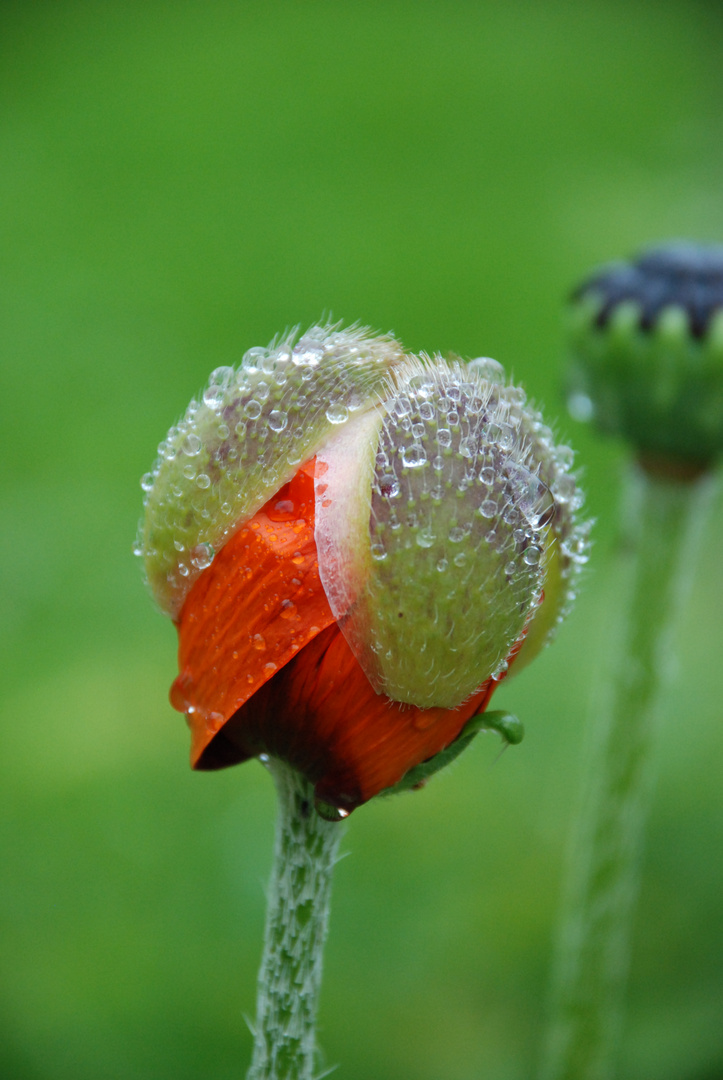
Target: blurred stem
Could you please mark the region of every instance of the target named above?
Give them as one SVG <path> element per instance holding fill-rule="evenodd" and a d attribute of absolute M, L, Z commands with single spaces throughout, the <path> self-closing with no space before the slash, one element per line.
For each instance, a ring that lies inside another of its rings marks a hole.
<path fill-rule="evenodd" d="M 669 640 L 682 594 L 695 560 L 694 551 L 707 506 L 710 486 L 706 480 L 677 481 L 633 468 L 627 477 L 624 508 L 631 515 L 632 535 L 621 557 L 621 571 L 627 573 L 621 621 L 601 707 L 593 707 L 581 804 L 575 827 L 553 980 L 553 1006 L 542 1080 L 609 1080 L 614 1074 L 616 1052 L 621 1031 L 633 916 L 638 889 L 640 862 L 653 777 L 653 749 L 656 718 L 669 667 Z"/>
<path fill-rule="evenodd" d="M 279 803 L 273 869 L 269 888 L 264 947 L 259 976 L 254 1048 L 247 1080 L 313 1080 L 316 1051 L 315 1028 L 322 969 L 322 953 L 328 925 L 332 873 L 343 830 L 339 825 L 322 819 L 314 810 L 314 793 L 312 785 L 291 767 L 275 758 L 268 763 L 278 791 Z"/>

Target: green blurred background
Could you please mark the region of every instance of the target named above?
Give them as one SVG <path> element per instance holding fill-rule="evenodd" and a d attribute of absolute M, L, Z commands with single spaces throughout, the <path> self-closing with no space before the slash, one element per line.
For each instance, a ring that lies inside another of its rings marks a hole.
<path fill-rule="evenodd" d="M 497 761 L 498 742 L 489 736 L 423 793 L 363 808 L 352 817 L 336 882 L 321 1012 L 321 1043 L 344 1080 L 522 1080 L 531 1076 L 541 1034 L 557 894 L 579 771 L 583 724 L 617 605 L 614 563 L 622 452 L 563 418 L 559 316 L 562 297 L 589 267 L 664 237 L 723 239 L 723 11 L 717 3 L 665 2 L 260 2 L 48 2 L 0 5 L 0 212 L 2 224 L 2 751 L 0 755 L 0 1077 L 10 1080 L 224 1080 L 243 1075 L 251 1041 L 242 1014 L 252 1014 L 275 812 L 271 782 L 256 763 L 215 775 L 189 772 L 185 724 L 166 702 L 175 663 L 175 631 L 145 596 L 131 546 L 142 502 L 138 479 L 154 460 L 156 445 L 212 370 L 291 324 L 316 322 L 323 312 L 396 332 L 409 347 L 492 355 L 508 366 L 579 450 L 597 542 L 580 601 L 555 645 L 496 699 L 525 719 L 527 740 Z M 677 642 L 679 662 L 668 703 L 636 934 L 622 1074 L 627 1080 L 719 1080 L 723 1075 L 722 677 L 723 505 L 716 499 Z"/>

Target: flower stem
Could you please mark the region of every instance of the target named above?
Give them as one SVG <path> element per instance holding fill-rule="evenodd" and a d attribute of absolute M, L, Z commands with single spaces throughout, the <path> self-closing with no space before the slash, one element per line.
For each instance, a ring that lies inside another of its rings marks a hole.
<path fill-rule="evenodd" d="M 627 574 L 625 598 L 604 698 L 591 717 L 582 798 L 573 838 L 553 982 L 553 1005 L 542 1075 L 543 1080 L 608 1080 L 614 1075 L 616 1051 L 621 1031 L 633 916 L 638 889 L 640 861 L 653 778 L 653 751 L 656 720 L 668 671 L 670 638 L 680 600 L 694 563 L 694 549 L 705 515 L 710 485 L 704 480 L 682 482 L 634 468 L 628 475 L 625 508 L 633 519 L 632 546 L 621 555 L 621 571 Z"/>
<path fill-rule="evenodd" d="M 271 758 L 269 765 L 279 795 L 279 812 L 276 829 L 274 861 L 269 889 L 264 948 L 259 974 L 254 1049 L 247 1080 L 313 1080 L 316 1051 L 315 1028 L 322 969 L 322 957 L 328 922 L 332 874 L 338 847 L 343 831 L 339 825 L 322 819 L 315 811 L 313 787 L 304 777 L 280 760 Z"/>

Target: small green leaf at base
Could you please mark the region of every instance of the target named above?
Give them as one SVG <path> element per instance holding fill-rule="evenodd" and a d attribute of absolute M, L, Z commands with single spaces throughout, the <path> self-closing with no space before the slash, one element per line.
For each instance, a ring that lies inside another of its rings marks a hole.
<path fill-rule="evenodd" d="M 516 716 L 500 710 L 479 714 L 471 718 L 458 736 L 449 746 L 433 757 L 410 769 L 398 783 L 382 791 L 379 795 L 384 796 L 396 794 L 423 786 L 430 777 L 451 763 L 465 750 L 480 731 L 495 731 L 500 734 L 505 748 L 509 745 L 517 745 L 522 741 L 524 734 L 523 724 Z"/>

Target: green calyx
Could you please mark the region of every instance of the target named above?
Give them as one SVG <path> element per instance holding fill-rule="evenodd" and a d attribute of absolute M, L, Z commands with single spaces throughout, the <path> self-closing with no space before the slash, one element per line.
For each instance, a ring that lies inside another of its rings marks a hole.
<path fill-rule="evenodd" d="M 575 418 L 593 421 L 602 431 L 623 436 L 634 445 L 643 464 L 694 474 L 711 466 L 723 449 L 723 249 L 676 245 L 654 250 L 631 264 L 623 264 L 604 270 L 584 284 L 574 296 L 567 314 L 567 343 L 570 360 L 568 385 L 570 410 Z"/>
<path fill-rule="evenodd" d="M 224 367 L 214 371 L 200 401 L 192 401 L 183 419 L 169 431 L 153 470 L 141 480 L 146 494 L 144 515 L 135 551 L 143 558 L 150 587 L 161 609 L 176 618 L 192 583 L 211 562 L 215 554 L 243 522 L 249 519 L 296 472 L 297 468 L 352 417 L 377 401 L 390 371 L 401 358 L 401 349 L 391 337 L 373 335 L 365 328 L 330 325 L 312 328 L 301 336 L 295 331 L 265 348 L 249 349 L 239 368 Z"/>

